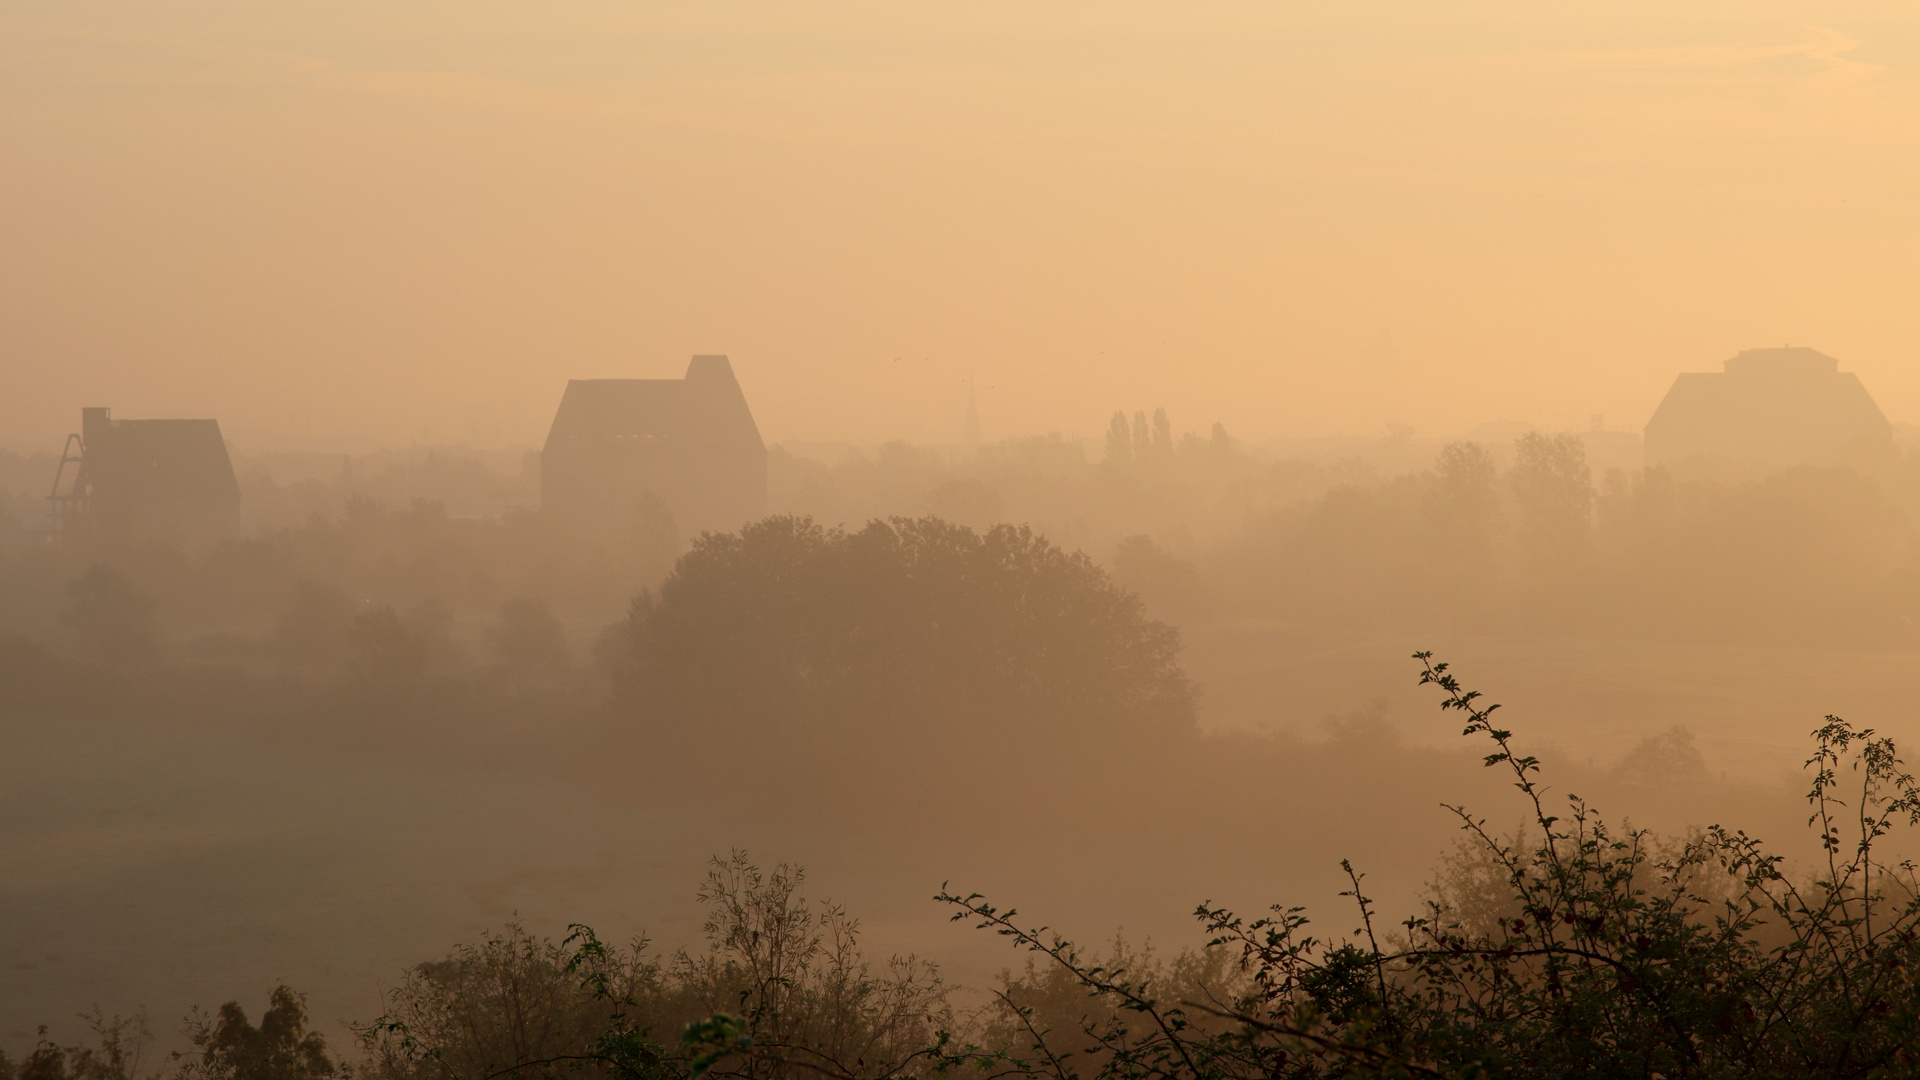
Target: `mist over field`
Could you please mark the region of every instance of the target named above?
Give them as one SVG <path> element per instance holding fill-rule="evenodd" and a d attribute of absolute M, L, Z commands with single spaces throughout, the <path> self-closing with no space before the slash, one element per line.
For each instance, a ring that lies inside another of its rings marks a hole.
<path fill-rule="evenodd" d="M 1906 869 L 1920 797 L 1896 757 L 1920 738 L 1920 383 L 1914 310 L 1917 22 L 1881 6 L 1360 4 L 1316 13 L 1246 6 L 1019 9 L 362 5 L 151 9 L 106 2 L 0 12 L 0 534 L 0 1080 L 320 1077 L 988 1077 L 1543 1076 L 1599 1059 L 1686 1076 L 1904 1074 L 1920 888 Z"/>

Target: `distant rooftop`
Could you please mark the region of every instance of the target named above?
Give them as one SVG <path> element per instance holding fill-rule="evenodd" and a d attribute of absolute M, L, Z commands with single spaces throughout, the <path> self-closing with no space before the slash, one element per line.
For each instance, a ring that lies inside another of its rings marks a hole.
<path fill-rule="evenodd" d="M 1807 347 L 1781 347 L 1744 350 L 1723 363 L 1724 373 L 1734 375 L 1758 375 L 1775 377 L 1798 375 L 1818 375 L 1829 376 L 1838 373 L 1838 360 Z"/>
<path fill-rule="evenodd" d="M 767 451 L 727 356 L 710 354 L 693 356 L 683 379 L 605 379 L 568 381 L 542 453 L 542 510 L 552 518 L 603 531 L 629 530 L 636 508 L 649 498 L 664 503 L 682 537 L 707 529 L 732 530 L 766 512 Z"/>
<path fill-rule="evenodd" d="M 1838 371 L 1838 360 L 1808 347 L 1746 349 L 1723 363 L 1723 372 L 1680 373 L 1644 429 L 1646 460 L 1651 464 L 1667 464 L 1696 475 L 1724 474 L 1730 468 L 1839 464 L 1855 454 L 1890 445 L 1891 426 L 1855 373 Z"/>
<path fill-rule="evenodd" d="M 760 444 L 758 429 L 725 355 L 695 355 L 683 379 L 603 379 L 569 380 L 549 433 L 545 453 L 552 454 L 570 443 L 601 443 L 611 440 L 671 440 L 693 442 L 732 442 Z"/>
<path fill-rule="evenodd" d="M 68 450 L 77 442 L 82 450 L 77 459 L 64 457 L 49 501 L 61 523 L 62 543 L 104 542 L 126 544 L 156 541 L 194 546 L 230 537 L 238 532 L 240 490 L 216 419 L 113 419 L 108 407 L 83 407 L 81 432 L 69 438 Z M 63 480 L 65 463 L 76 459 L 79 467 L 70 481 Z"/>

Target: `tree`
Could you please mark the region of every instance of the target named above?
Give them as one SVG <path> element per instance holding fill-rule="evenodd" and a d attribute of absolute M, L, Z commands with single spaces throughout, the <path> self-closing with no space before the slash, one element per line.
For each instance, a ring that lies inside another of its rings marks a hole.
<path fill-rule="evenodd" d="M 1595 500 L 1596 532 L 1606 557 L 1629 575 L 1644 575 L 1663 554 L 1670 543 L 1676 526 L 1677 488 L 1669 471 L 1661 465 L 1628 472 L 1611 468 L 1604 476 Z"/>
<path fill-rule="evenodd" d="M 354 617 L 349 633 L 351 650 L 350 669 L 357 678 L 370 683 L 395 683 L 419 678 L 425 672 L 430 656 L 428 641 L 403 623 L 392 605 L 383 605 Z"/>
<path fill-rule="evenodd" d="M 909 728 L 936 730 L 949 719 L 1039 737 L 1148 730 L 1191 730 L 1195 692 L 1178 665 L 1179 632 L 1146 616 L 1140 599 L 1116 585 L 1085 554 L 1064 552 L 1025 527 L 997 526 L 982 533 L 935 518 L 878 520 L 855 532 L 824 528 L 804 517 L 772 517 L 733 533 L 707 533 L 683 556 L 658 593 L 641 594 L 624 628 L 626 656 L 617 680 L 617 700 L 628 714 L 653 721 L 660 737 L 697 728 L 709 737 L 750 731 L 765 738 L 798 725 L 801 733 L 833 728 L 877 735 Z"/>
<path fill-rule="evenodd" d="M 1438 530 L 1447 535 L 1471 534 L 1485 529 L 1499 509 L 1498 472 L 1491 453 L 1483 444 L 1470 441 L 1457 441 L 1447 444 L 1441 449 L 1432 472 L 1430 493 L 1424 504 L 1425 511 Z"/>
<path fill-rule="evenodd" d="M 1212 612 L 1213 602 L 1192 563 L 1173 555 L 1146 534 L 1124 537 L 1116 548 L 1113 563 L 1115 580 L 1139 594 L 1152 610 L 1178 620 L 1198 620 L 1206 618 Z"/>
<path fill-rule="evenodd" d="M 1134 454 L 1132 435 L 1124 412 L 1116 411 L 1112 419 L 1106 439 L 1106 461 L 1111 464 L 1125 464 L 1133 460 Z"/>
<path fill-rule="evenodd" d="M 1689 729 L 1675 725 L 1664 732 L 1645 737 L 1613 768 L 1613 774 L 1626 782 L 1659 788 L 1668 788 L 1697 783 L 1705 779 L 1707 772 L 1706 762 Z"/>
<path fill-rule="evenodd" d="M 507 599 L 500 606 L 497 621 L 486 629 L 485 636 L 489 653 L 494 662 L 505 668 L 522 671 L 564 668 L 570 660 L 564 628 L 544 600 L 528 597 Z"/>
<path fill-rule="evenodd" d="M 679 553 L 681 544 L 680 530 L 671 509 L 664 498 L 656 492 L 647 489 L 638 495 L 631 506 L 629 531 L 634 561 L 643 581 L 655 582 L 665 575 Z"/>
<path fill-rule="evenodd" d="M 195 1051 L 183 1056 L 182 1076 L 188 1080 L 317 1080 L 335 1075 L 336 1065 L 328 1055 L 323 1036 L 308 1029 L 304 998 L 283 984 L 272 991 L 258 1028 L 252 1025 L 237 1000 L 225 1003 L 213 1018 L 199 1016 L 189 1020 L 187 1032 Z"/>
<path fill-rule="evenodd" d="M 161 639 L 153 600 L 138 589 L 126 575 L 104 564 L 95 563 L 66 587 L 67 605 L 60 618 L 69 627 L 81 652 L 109 665 L 122 666 L 150 663 L 158 659 Z"/>
<path fill-rule="evenodd" d="M 1484 578 L 1491 570 L 1494 538 L 1500 503 L 1497 468 L 1489 450 L 1481 443 L 1457 440 L 1442 447 L 1429 477 L 1421 508 L 1433 535 L 1432 555 L 1435 561 L 1470 581 Z"/>
<path fill-rule="evenodd" d="M 274 643 L 283 660 L 295 665 L 331 666 L 341 664 L 350 654 L 355 613 L 354 599 L 343 591 L 309 580 L 304 580 L 295 584 L 274 628 Z"/>
<path fill-rule="evenodd" d="M 1574 433 L 1549 436 L 1532 431 L 1516 440 L 1516 461 L 1508 479 L 1520 512 L 1523 539 L 1538 572 L 1562 572 L 1589 553 L 1594 492 L 1582 442 Z"/>

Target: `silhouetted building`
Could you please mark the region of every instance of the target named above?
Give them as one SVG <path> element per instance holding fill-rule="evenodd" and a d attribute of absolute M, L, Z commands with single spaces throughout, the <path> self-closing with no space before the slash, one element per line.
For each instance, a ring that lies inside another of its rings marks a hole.
<path fill-rule="evenodd" d="M 703 530 L 733 530 L 765 513 L 768 455 L 744 395 L 725 355 L 694 355 L 683 379 L 623 379 L 569 380 L 541 458 L 542 511 L 573 527 L 604 531 L 634 526 L 636 516 L 654 515 L 663 504 L 680 536 L 689 537 Z M 640 527 L 657 529 L 657 522 L 645 522 Z"/>
<path fill-rule="evenodd" d="M 1837 463 L 1853 450 L 1891 443 L 1891 426 L 1856 375 L 1838 371 L 1838 361 L 1807 347 L 1749 349 L 1724 362 L 1723 373 L 1681 373 L 1644 429 L 1646 462 L 1704 468 L 1757 465 L 1767 467 Z"/>
<path fill-rule="evenodd" d="M 240 491 L 217 419 L 113 420 L 107 407 L 82 408 L 81 432 L 69 436 L 49 501 L 63 543 L 123 546 L 156 542 L 197 548 L 238 535 Z M 77 470 L 69 476 L 67 466 L 77 464 Z"/>

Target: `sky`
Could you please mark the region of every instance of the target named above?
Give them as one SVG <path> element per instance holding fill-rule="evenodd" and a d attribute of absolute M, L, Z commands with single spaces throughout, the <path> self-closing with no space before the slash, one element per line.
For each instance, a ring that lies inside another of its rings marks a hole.
<path fill-rule="evenodd" d="M 1395 423 L 1440 436 L 1502 418 L 1553 428 L 1639 428 L 1679 370 L 1708 370 L 1748 346 L 1813 345 L 1860 375 L 1894 422 L 1920 421 L 1920 8 L 1897 3 L 1473 2 L 912 4 L 856 2 L 180 2 L 13 0 L 0 8 L 0 446 L 53 451 L 87 404 L 126 416 L 215 416 L 240 448 L 540 444 L 568 377 L 678 377 L 693 353 L 730 354 L 767 440 L 958 442 L 972 378 L 986 437 L 1100 433 L 1114 409 L 1167 408 L 1178 431 L 1220 423 L 1248 438 L 1380 433 Z"/>

